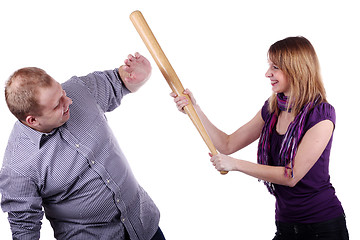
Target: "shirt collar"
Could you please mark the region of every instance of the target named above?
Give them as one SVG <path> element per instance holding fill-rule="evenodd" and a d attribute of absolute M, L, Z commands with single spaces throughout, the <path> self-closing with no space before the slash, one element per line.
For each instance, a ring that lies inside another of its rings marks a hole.
<path fill-rule="evenodd" d="M 29 137 L 30 141 L 40 149 L 41 147 L 45 142 L 48 138 L 48 136 L 49 136 L 55 133 L 57 129 L 52 130 L 50 133 L 45 133 L 35 130 L 24 124 L 20 121 L 16 121 L 18 122 L 16 124 L 21 127 L 24 133 Z"/>

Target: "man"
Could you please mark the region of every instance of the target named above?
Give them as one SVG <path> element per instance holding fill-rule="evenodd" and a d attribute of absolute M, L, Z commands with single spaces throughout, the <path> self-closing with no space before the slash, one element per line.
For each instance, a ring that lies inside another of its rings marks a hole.
<path fill-rule="evenodd" d="M 129 55 L 123 66 L 115 70 L 91 73 L 83 77 L 73 77 L 61 85 L 40 68 L 23 68 L 15 72 L 6 83 L 5 94 L 9 109 L 18 119 L 13 128 L 4 157 L 3 166 L 0 173 L 0 188 L 2 195 L 1 205 L 4 212 L 8 212 L 8 217 L 14 239 L 39 239 L 43 212 L 53 227 L 55 239 L 139 239 L 143 240 L 158 239 L 165 239 L 159 227 L 159 211 L 149 196 L 138 184 L 107 123 L 105 112 L 111 111 L 120 105 L 122 97 L 128 93 L 137 91 L 148 79 L 151 73 L 151 65 L 146 58 L 136 52 L 135 56 Z"/>

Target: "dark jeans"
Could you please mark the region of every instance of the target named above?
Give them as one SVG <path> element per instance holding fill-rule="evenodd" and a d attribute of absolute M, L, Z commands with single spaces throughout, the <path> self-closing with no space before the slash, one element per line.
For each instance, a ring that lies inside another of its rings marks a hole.
<path fill-rule="evenodd" d="M 157 231 L 154 236 L 153 236 L 151 240 L 166 240 L 160 228 L 160 226 Z"/>
<path fill-rule="evenodd" d="M 330 220 L 318 223 L 306 224 L 293 224 L 276 221 L 277 230 L 276 235 L 272 240 L 349 240 L 349 237 L 346 225 L 346 221 L 344 215 Z"/>
<path fill-rule="evenodd" d="M 166 240 L 160 228 L 160 226 L 157 231 L 153 237 L 152 236 L 151 240 Z M 130 238 L 126 230 L 125 231 L 125 238 L 126 240 L 130 240 Z"/>

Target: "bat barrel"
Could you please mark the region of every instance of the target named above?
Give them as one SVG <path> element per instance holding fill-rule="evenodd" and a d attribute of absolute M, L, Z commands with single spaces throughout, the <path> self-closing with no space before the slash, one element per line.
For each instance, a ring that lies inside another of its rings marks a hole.
<path fill-rule="evenodd" d="M 179 96 L 186 96 L 189 101 L 189 105 L 183 108 L 188 115 L 198 131 L 209 149 L 212 155 L 218 155 L 217 151 L 205 129 L 192 104 L 188 96 L 183 94 L 184 88 L 181 82 L 155 37 L 142 14 L 140 11 L 135 11 L 129 16 L 132 22 L 138 33 L 142 39 L 153 58 L 167 82 L 171 89 Z M 221 174 L 226 174 L 228 171 L 221 171 Z"/>
<path fill-rule="evenodd" d="M 184 89 L 176 73 L 170 63 L 159 44 L 147 23 L 145 19 L 140 11 L 134 11 L 130 16 L 130 18 L 137 31 L 142 39 L 146 46 L 159 68 L 164 77 L 173 91 L 179 95 L 183 95 Z"/>

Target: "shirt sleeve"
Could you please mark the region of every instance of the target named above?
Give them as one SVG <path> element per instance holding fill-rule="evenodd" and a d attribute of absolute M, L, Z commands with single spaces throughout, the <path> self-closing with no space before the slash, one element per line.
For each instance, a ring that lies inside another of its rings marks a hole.
<path fill-rule="evenodd" d="M 37 187 L 33 181 L 26 177 L 20 175 L 6 167 L 2 167 L 0 174 L 1 204 L 2 210 L 8 213 L 8 220 L 10 224 L 13 239 L 39 239 L 40 237 L 41 221 L 43 217 L 42 204 L 42 200 L 38 193 Z"/>
<path fill-rule="evenodd" d="M 333 122 L 335 128 L 336 120 L 336 115 L 334 107 L 328 103 L 324 103 L 326 102 L 316 105 L 314 108 L 310 113 L 306 124 L 305 127 L 305 131 L 307 131 L 318 123 L 325 120 L 329 120 L 332 122 Z"/>
<path fill-rule="evenodd" d="M 113 110 L 120 105 L 122 97 L 131 92 L 126 88 L 121 79 L 118 72 L 118 68 L 113 70 L 111 70 L 100 72 L 98 71 L 79 78 L 87 87 L 91 94 L 93 95 L 97 102 L 104 112 L 108 112 Z"/>

